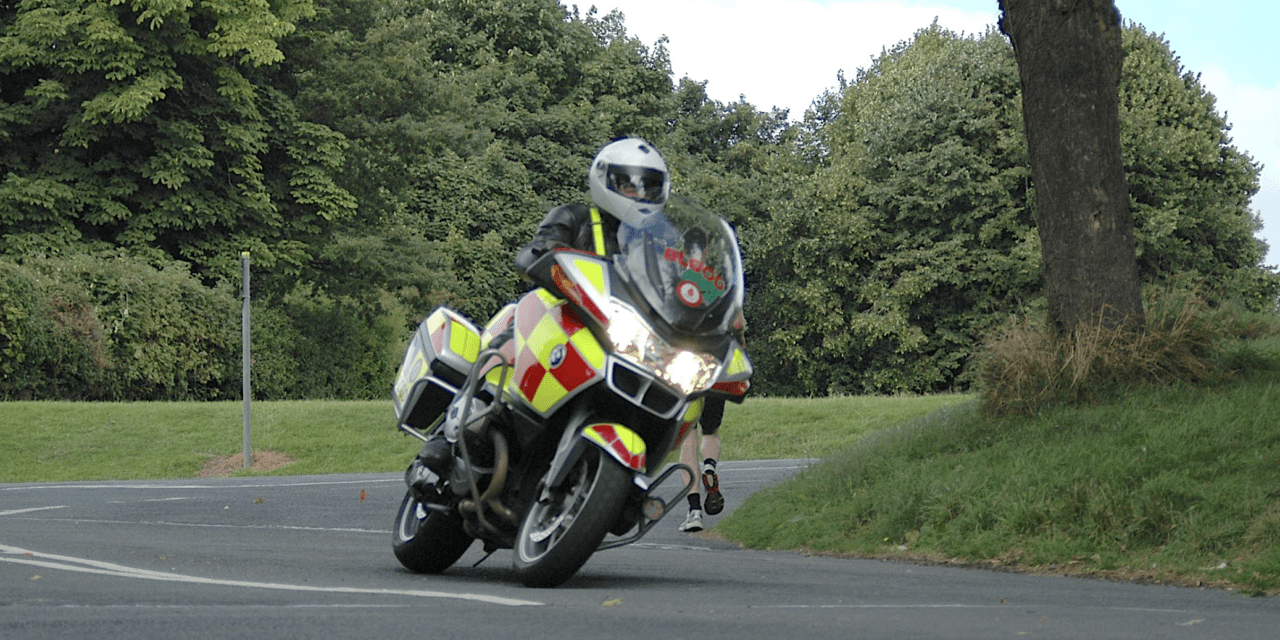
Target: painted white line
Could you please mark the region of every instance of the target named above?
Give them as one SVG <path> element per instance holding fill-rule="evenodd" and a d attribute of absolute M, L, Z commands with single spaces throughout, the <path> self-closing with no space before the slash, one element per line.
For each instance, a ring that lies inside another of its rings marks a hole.
<path fill-rule="evenodd" d="M 989 605 L 947 604 L 922 604 L 840 604 L 818 605 L 753 605 L 752 608 L 765 609 L 1008 609 L 1012 604 Z M 1169 613 L 1186 614 L 1190 611 L 1174 609 L 1142 609 L 1118 607 L 1104 607 L 1104 609 L 1120 611 L 1138 611 L 1158 613 Z"/>
<path fill-rule="evenodd" d="M 153 604 L 149 603 L 88 605 L 71 603 L 48 605 L 56 609 L 78 609 L 101 610 L 119 609 L 132 610 L 165 610 L 198 611 L 208 610 L 223 611 L 229 610 L 297 608 L 338 609 L 406 609 L 421 605 L 416 603 L 396 604 L 310 604 L 306 603 L 273 605 L 247 604 Z"/>
<path fill-rule="evenodd" d="M 765 605 L 753 606 L 753 608 L 771 609 L 943 609 L 948 608 L 969 609 L 1006 608 L 1010 605 L 976 605 L 954 604 L 867 604 L 861 605 L 850 604 L 846 605 Z"/>
<path fill-rule="evenodd" d="M 285 525 L 240 525 L 209 523 L 188 523 L 161 521 L 128 521 L 80 518 L 49 518 L 39 519 L 43 522 L 73 522 L 79 524 L 99 524 L 187 527 L 198 528 L 243 529 L 278 530 L 320 532 L 356 533 L 386 535 L 390 534 L 391 530 L 375 530 L 355 528 L 327 527 L 312 527 Z"/>
<path fill-rule="evenodd" d="M 712 549 L 708 547 L 702 546 L 685 545 L 664 543 L 651 543 L 637 542 L 628 546 L 635 548 L 646 548 L 664 550 L 704 551 L 711 551 Z"/>
<path fill-rule="evenodd" d="M 156 490 L 233 490 L 251 488 L 270 488 L 308 486 L 349 485 L 387 483 L 404 482 L 403 477 L 399 476 L 393 478 L 338 481 L 321 481 L 244 484 L 39 484 L 12 486 L 0 486 L 0 491 L 48 490 L 65 489 L 133 489 Z"/>
<path fill-rule="evenodd" d="M 482 594 L 416 590 L 359 588 L 351 587 L 325 587 L 264 582 L 215 579 L 160 572 L 99 561 L 44 553 L 0 544 L 0 554 L 16 555 L 21 557 L 0 557 L 0 562 L 36 566 L 49 569 L 141 579 L 197 584 L 300 592 L 381 595 L 395 595 L 415 597 L 457 599 L 509 606 L 539 606 L 545 604 L 540 602 L 507 598 Z"/>
<path fill-rule="evenodd" d="M 67 508 L 68 505 L 59 505 L 57 506 L 36 507 L 32 508 L 20 509 L 4 511 L 0 511 L 0 516 L 4 516 L 41 511 Z"/>
<path fill-rule="evenodd" d="M 126 500 L 118 500 L 106 501 L 106 504 L 134 504 L 139 502 L 143 503 L 158 502 L 196 500 L 197 498 L 188 496 L 190 497 L 180 497 L 158 498 L 124 501 Z"/>

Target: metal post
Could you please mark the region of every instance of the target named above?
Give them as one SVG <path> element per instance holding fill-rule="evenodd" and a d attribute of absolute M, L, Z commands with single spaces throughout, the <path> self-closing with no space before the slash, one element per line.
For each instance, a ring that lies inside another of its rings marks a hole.
<path fill-rule="evenodd" d="M 250 254 L 247 250 L 241 253 L 243 305 L 242 310 L 242 386 L 243 408 L 243 457 L 245 470 L 251 468 L 251 412 L 250 408 L 251 396 L 250 367 L 251 358 L 250 341 Z"/>

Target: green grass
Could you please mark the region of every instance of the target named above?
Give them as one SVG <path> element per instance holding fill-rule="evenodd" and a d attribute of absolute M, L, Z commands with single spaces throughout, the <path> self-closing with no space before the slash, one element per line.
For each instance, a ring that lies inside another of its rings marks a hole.
<path fill-rule="evenodd" d="M 114 403 L 6 402 L 0 405 L 0 482 L 38 482 L 83 480 L 193 478 L 206 462 L 222 456 L 243 454 L 243 405 L 238 402 L 187 403 Z M 412 439 L 395 430 L 390 402 L 283 401 L 251 403 L 252 449 L 284 452 L 296 459 L 293 464 L 269 474 L 317 474 L 401 470 L 417 449 Z"/>
<path fill-rule="evenodd" d="M 243 455 L 243 405 L 238 402 L 186 403 L 116 403 L 4 402 L 0 408 L 0 482 L 34 482 L 195 477 L 205 463 L 221 456 Z M 251 403 L 252 449 L 281 452 L 295 458 L 294 464 L 271 472 L 238 471 L 238 475 L 318 474 L 401 471 L 418 448 L 417 441 L 395 429 L 390 401 L 282 401 Z M 843 398 L 813 401 L 782 399 L 752 399 L 741 405 L 730 404 L 726 409 L 724 458 L 729 459 L 824 457 L 850 445 L 865 434 L 964 400 L 967 396 L 941 395 L 928 397 Z"/>
<path fill-rule="evenodd" d="M 727 404 L 722 430 L 723 458 L 728 460 L 767 459 L 822 458 L 853 445 L 865 435 L 973 398 L 969 395 L 941 394 L 928 396 L 865 396 L 815 399 L 749 399 L 740 405 Z"/>
<path fill-rule="evenodd" d="M 1033 418 L 992 421 L 979 414 L 976 401 L 955 405 L 876 433 L 824 460 L 787 483 L 756 494 L 717 527 L 726 536 L 754 548 L 803 549 L 811 552 L 873 557 L 900 557 L 1181 584 L 1215 584 L 1256 593 L 1280 593 L 1280 376 L 1268 374 L 1213 390 L 1173 387 L 1147 389 L 1108 405 L 1051 412 Z"/>

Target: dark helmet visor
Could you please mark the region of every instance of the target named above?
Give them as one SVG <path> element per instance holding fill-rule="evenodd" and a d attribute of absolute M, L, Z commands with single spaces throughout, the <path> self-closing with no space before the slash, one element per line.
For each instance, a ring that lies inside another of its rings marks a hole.
<path fill-rule="evenodd" d="M 665 183 L 666 175 L 661 171 L 651 168 L 615 165 L 611 165 L 607 170 L 606 183 L 611 190 L 630 199 L 649 204 L 663 204 L 665 197 Z"/>

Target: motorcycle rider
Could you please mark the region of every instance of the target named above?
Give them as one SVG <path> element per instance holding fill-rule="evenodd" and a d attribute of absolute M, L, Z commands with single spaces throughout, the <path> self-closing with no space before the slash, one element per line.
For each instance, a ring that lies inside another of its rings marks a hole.
<path fill-rule="evenodd" d="M 557 248 L 571 248 L 606 256 L 619 252 L 617 233 L 620 223 L 640 226 L 646 217 L 663 211 L 671 189 L 670 172 L 664 159 L 656 147 L 641 138 L 627 137 L 612 141 L 600 149 L 587 170 L 591 206 L 575 203 L 556 206 L 547 212 L 535 232 L 532 241 L 520 250 L 515 259 L 516 272 L 527 279 L 528 270 L 540 256 Z M 451 443 L 438 434 L 425 444 L 409 473 L 413 473 L 419 464 L 442 476 L 448 472 L 454 460 Z M 704 466 L 704 484 L 708 490 L 707 514 L 719 513 L 710 509 L 717 499 L 720 509 L 724 505 L 714 473 L 714 459 L 709 459 L 709 464 Z M 721 411 L 703 412 L 715 415 L 715 423 L 703 422 L 703 434 L 715 434 L 723 408 L 723 400 L 716 399 Z M 699 493 L 695 491 L 690 494 L 691 509 Z M 426 480 L 420 473 L 416 481 L 422 484 Z M 500 334 L 494 342 L 506 339 L 506 334 Z M 700 519 L 696 530 L 701 529 Z"/>
<path fill-rule="evenodd" d="M 670 173 L 663 158 L 655 146 L 639 138 L 621 138 L 606 145 L 595 156 L 587 173 L 592 206 L 577 203 L 558 206 L 548 212 L 539 225 L 531 242 L 518 253 L 515 260 L 517 272 L 524 276 L 537 258 L 552 249 L 565 247 L 596 253 L 603 256 L 618 253 L 617 232 L 620 222 L 640 226 L 646 217 L 663 211 L 671 186 Z"/>

